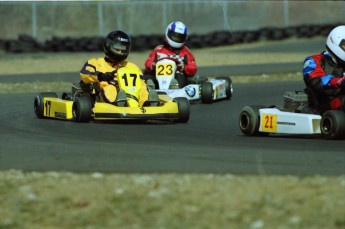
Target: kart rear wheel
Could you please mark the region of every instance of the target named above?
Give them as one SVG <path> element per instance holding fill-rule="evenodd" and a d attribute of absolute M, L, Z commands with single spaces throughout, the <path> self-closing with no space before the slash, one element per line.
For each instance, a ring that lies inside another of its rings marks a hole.
<path fill-rule="evenodd" d="M 179 123 L 184 123 L 188 122 L 190 114 L 190 105 L 189 100 L 183 97 L 177 97 L 173 100 L 178 104 L 179 118 L 175 121 Z"/>
<path fill-rule="evenodd" d="M 259 132 L 260 122 L 260 118 L 259 109 L 265 108 L 263 107 L 265 106 L 255 105 L 253 106 L 245 106 L 240 113 L 239 118 L 239 125 L 241 130 L 245 135 L 250 136 L 260 136 L 267 135 L 267 133 L 263 133 Z"/>
<path fill-rule="evenodd" d="M 343 111 L 337 110 L 330 110 L 325 112 L 322 116 L 320 124 L 321 133 L 327 138 L 325 139 L 341 139 L 345 138 L 345 114 Z"/>
<path fill-rule="evenodd" d="M 202 103 L 211 104 L 213 101 L 213 86 L 211 82 L 204 82 L 201 86 L 201 99 Z"/>
<path fill-rule="evenodd" d="M 73 115 L 73 120 L 77 122 L 89 122 L 90 118 L 91 118 L 92 102 L 90 96 L 82 96 L 80 97 L 76 97 L 75 101 L 74 101 L 72 109 Z"/>
<path fill-rule="evenodd" d="M 73 99 L 72 94 L 73 93 L 68 93 L 64 92 L 61 97 L 63 100 L 72 100 Z"/>
<path fill-rule="evenodd" d="M 58 98 L 58 97 L 57 93 L 53 92 L 43 92 L 36 95 L 34 101 L 34 111 L 37 117 L 40 118 L 44 118 L 44 98 L 49 98 L 47 97 L 54 98 Z"/>
<path fill-rule="evenodd" d="M 225 80 L 226 94 L 226 99 L 229 100 L 231 99 L 233 91 L 233 87 L 231 78 L 227 77 L 216 77 L 216 79 L 223 80 Z"/>

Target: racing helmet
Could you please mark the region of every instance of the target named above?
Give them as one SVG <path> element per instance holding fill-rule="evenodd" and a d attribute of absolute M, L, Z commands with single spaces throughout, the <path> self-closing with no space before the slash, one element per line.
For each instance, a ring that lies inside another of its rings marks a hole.
<path fill-rule="evenodd" d="M 340 25 L 333 29 L 328 36 L 326 42 L 326 48 L 327 50 L 331 55 L 335 63 L 344 68 L 345 68 L 345 25 Z"/>
<path fill-rule="evenodd" d="M 117 63 L 122 61 L 126 59 L 128 57 L 131 47 L 131 40 L 128 34 L 122 31 L 116 30 L 118 31 L 113 31 L 108 34 L 105 40 L 104 45 L 104 52 L 106 57 L 109 61 L 113 63 Z"/>
<path fill-rule="evenodd" d="M 187 28 L 185 24 L 179 21 L 176 21 L 169 24 L 166 29 L 165 35 L 166 41 L 171 47 L 176 48 L 180 48 L 184 45 L 187 38 Z"/>

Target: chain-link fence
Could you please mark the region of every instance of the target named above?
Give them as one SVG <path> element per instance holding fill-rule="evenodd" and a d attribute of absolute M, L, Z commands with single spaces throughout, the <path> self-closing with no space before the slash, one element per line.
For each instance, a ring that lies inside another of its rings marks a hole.
<path fill-rule="evenodd" d="M 267 27 L 285 27 L 309 24 L 326 24 L 343 23 L 345 19 L 345 1 L 339 1 L 253 1 L 249 0 L 235 1 L 223 1 L 217 0 L 201 1 L 197 0 L 149 1 L 128 0 L 126 1 L 93 1 L 61 2 L 57 1 L 39 2 L 0 2 L 0 19 L 3 23 L 0 32 L 0 39 L 16 39 L 19 34 L 25 34 L 32 35 L 35 39 L 43 41 L 54 37 L 70 37 L 103 36 L 112 30 L 119 29 L 126 31 L 132 35 L 163 34 L 168 23 L 174 20 L 180 20 L 187 24 L 190 34 L 205 34 L 217 31 L 241 31 L 256 30 Z"/>

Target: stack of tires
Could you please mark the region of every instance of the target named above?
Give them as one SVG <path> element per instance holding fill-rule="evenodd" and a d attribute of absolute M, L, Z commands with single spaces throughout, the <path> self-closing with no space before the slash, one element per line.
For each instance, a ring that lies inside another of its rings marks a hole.
<path fill-rule="evenodd" d="M 294 37 L 299 38 L 308 38 L 318 36 L 327 36 L 331 30 L 340 24 L 335 24 L 331 25 L 305 25 L 283 28 L 264 28 L 253 31 L 237 31 L 233 32 L 227 31 L 218 31 L 202 35 L 191 34 L 187 41 L 187 46 L 194 49 L 199 48 L 221 46 L 269 40 L 281 40 Z M 42 43 L 37 41 L 36 39 L 28 35 L 19 35 L 17 40 L 0 40 L 0 48 L 7 52 L 14 53 L 39 52 L 83 52 L 102 51 L 104 38 L 100 37 L 83 37 L 77 38 L 67 37 L 63 38 L 55 37 Z M 132 51 L 138 51 L 151 50 L 164 41 L 164 35 L 139 35 L 132 37 L 133 42 Z"/>

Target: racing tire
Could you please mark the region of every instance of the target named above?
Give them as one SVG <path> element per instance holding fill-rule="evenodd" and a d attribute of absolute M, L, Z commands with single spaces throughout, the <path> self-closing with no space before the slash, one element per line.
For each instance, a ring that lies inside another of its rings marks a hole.
<path fill-rule="evenodd" d="M 204 82 L 201 86 L 201 99 L 202 103 L 209 104 L 211 104 L 213 101 L 213 86 L 211 82 Z"/>
<path fill-rule="evenodd" d="M 176 122 L 181 123 L 187 123 L 189 119 L 190 113 L 190 104 L 187 98 L 181 97 L 177 97 L 173 99 L 177 104 L 178 105 L 179 117 L 176 121 Z"/>
<path fill-rule="evenodd" d="M 325 136 L 325 138 L 330 140 L 341 139 L 345 138 L 345 114 L 343 111 L 337 110 L 330 110 L 325 112 L 322 116 L 320 124 L 321 133 Z"/>
<path fill-rule="evenodd" d="M 89 122 L 91 117 L 92 103 L 90 96 L 83 96 L 79 97 L 76 97 L 76 98 L 73 104 L 72 110 L 73 116 L 73 120 L 77 122 Z"/>
<path fill-rule="evenodd" d="M 242 132 L 243 133 L 248 136 L 264 136 L 269 134 L 265 133 L 259 132 L 260 122 L 260 118 L 259 109 L 261 109 L 265 107 L 263 106 L 258 105 L 255 105 L 251 106 L 245 106 L 240 113 L 239 118 L 239 126 Z"/>
<path fill-rule="evenodd" d="M 72 98 L 72 93 L 68 93 L 64 92 L 61 97 L 63 100 L 72 100 L 73 96 Z"/>
<path fill-rule="evenodd" d="M 233 87 L 231 78 L 227 77 L 216 77 L 216 79 L 223 80 L 225 80 L 226 94 L 226 99 L 229 100 L 231 99 L 233 91 Z"/>
<path fill-rule="evenodd" d="M 47 97 L 54 98 L 58 98 L 58 97 L 57 93 L 53 92 L 43 92 L 36 95 L 34 101 L 34 111 L 37 117 L 40 118 L 44 118 L 44 98 L 49 98 Z"/>

